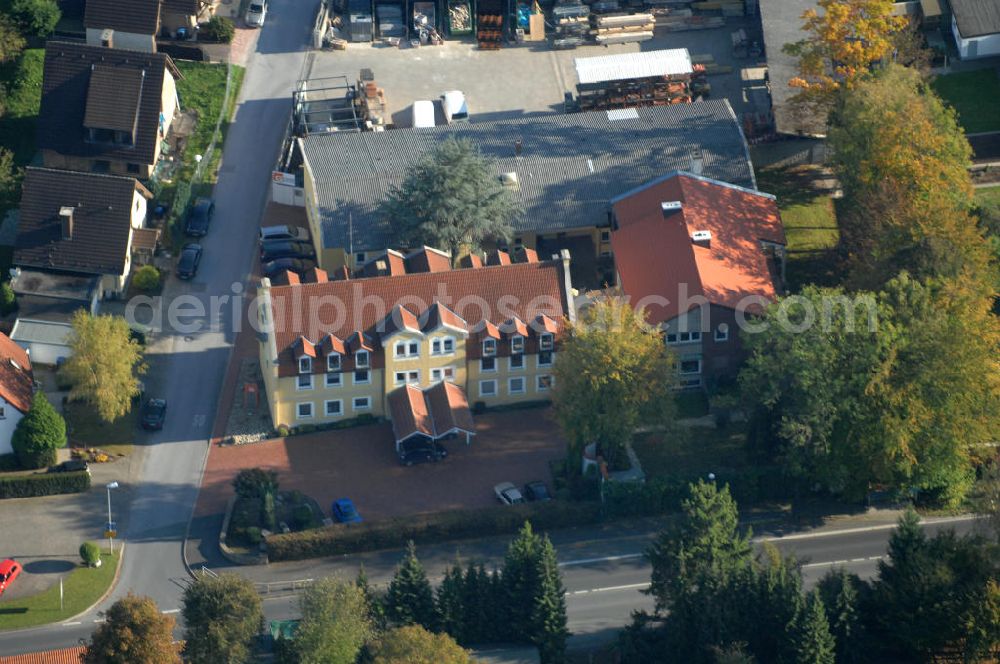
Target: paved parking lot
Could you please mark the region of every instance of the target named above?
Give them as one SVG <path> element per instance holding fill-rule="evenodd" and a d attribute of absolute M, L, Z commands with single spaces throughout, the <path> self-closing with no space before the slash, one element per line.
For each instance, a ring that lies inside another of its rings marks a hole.
<path fill-rule="evenodd" d="M 446 442 L 450 455 L 445 461 L 403 468 L 395 456 L 391 426 L 386 424 L 331 431 L 238 446 L 212 446 L 196 511 L 199 517 L 223 512 L 232 493 L 231 482 L 239 469 L 258 466 L 277 470 L 282 490 L 297 489 L 315 498 L 328 516 L 332 499 L 352 497 L 364 519 L 371 520 L 417 513 L 488 506 L 496 503 L 491 487 L 504 480 L 520 484 L 541 478 L 551 486 L 548 461 L 564 457 L 567 449 L 548 408 L 486 414 L 476 417 L 477 434 L 469 447 L 461 439 Z"/>
<path fill-rule="evenodd" d="M 448 41 L 444 45 L 402 49 L 378 45 L 350 44 L 346 51 L 318 51 L 307 66 L 306 77 L 347 76 L 350 81 L 356 81 L 361 68 L 372 68 L 377 84 L 385 90 L 388 107 L 395 123 L 402 126 L 409 125 L 409 110 L 414 100 L 437 98 L 444 90 L 459 89 L 466 93 L 473 121 L 493 120 L 540 113 L 562 112 L 564 91 L 575 91 L 576 78 L 574 58 L 673 48 L 687 48 L 692 56 L 710 54 L 718 65 L 732 65 L 733 73 L 709 76 L 713 98 L 728 98 L 739 118 L 743 112 L 766 111 L 769 103 L 761 81 L 742 81 L 740 69 L 764 65 L 763 55 L 756 60 L 733 58 L 731 33 L 741 28 L 752 38 L 760 38 L 759 22 L 753 18 L 730 18 L 723 29 L 658 34 L 648 42 L 605 47 L 590 45 L 567 51 L 553 51 L 545 43 L 514 46 L 496 51 L 479 51 L 472 42 Z"/>

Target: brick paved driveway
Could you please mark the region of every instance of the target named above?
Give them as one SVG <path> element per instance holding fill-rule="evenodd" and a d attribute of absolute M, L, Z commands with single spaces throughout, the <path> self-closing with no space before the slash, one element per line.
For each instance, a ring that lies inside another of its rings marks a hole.
<path fill-rule="evenodd" d="M 468 448 L 462 440 L 447 441 L 449 457 L 441 463 L 402 467 L 395 456 L 391 427 L 387 424 L 318 433 L 239 446 L 212 446 L 196 511 L 198 517 L 222 512 L 232 491 L 230 482 L 240 468 L 259 466 L 278 470 L 281 489 L 297 489 L 317 499 L 328 516 L 332 499 L 351 496 L 365 520 L 370 520 L 416 513 L 486 506 L 496 503 L 491 488 L 502 480 L 520 484 L 540 478 L 552 485 L 547 462 L 565 455 L 565 444 L 548 408 L 487 414 L 476 417 L 477 434 Z"/>

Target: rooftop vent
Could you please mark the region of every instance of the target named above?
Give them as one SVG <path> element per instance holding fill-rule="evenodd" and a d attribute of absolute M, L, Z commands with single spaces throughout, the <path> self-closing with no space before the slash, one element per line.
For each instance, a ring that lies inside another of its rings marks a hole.
<path fill-rule="evenodd" d="M 709 246 L 711 242 L 712 236 L 711 231 L 703 230 L 692 232 L 692 241 L 696 244 L 703 246 Z"/>
<path fill-rule="evenodd" d="M 103 30 L 101 34 L 101 46 L 107 48 L 114 48 L 114 39 L 113 41 L 114 30 L 109 28 Z"/>
<path fill-rule="evenodd" d="M 693 148 L 690 152 L 690 172 L 696 175 L 701 175 L 703 171 L 704 162 L 701 150 L 697 148 Z"/>
<path fill-rule="evenodd" d="M 671 213 L 676 212 L 682 210 L 682 202 L 678 201 L 665 201 L 661 203 L 661 207 L 662 211 L 665 216 Z"/>
<path fill-rule="evenodd" d="M 500 179 L 502 184 L 505 188 L 516 191 L 519 190 L 519 180 L 516 172 L 509 172 L 501 174 Z"/>

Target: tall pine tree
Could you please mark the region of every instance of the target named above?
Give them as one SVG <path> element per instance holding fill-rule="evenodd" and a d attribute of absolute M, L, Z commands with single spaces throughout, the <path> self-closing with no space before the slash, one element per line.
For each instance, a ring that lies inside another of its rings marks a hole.
<path fill-rule="evenodd" d="M 538 582 L 531 619 L 532 625 L 532 641 L 538 647 L 540 664 L 561 664 L 565 661 L 566 641 L 568 636 L 565 591 L 557 564 L 555 551 L 548 537 L 544 535 L 537 565 Z"/>
<path fill-rule="evenodd" d="M 796 622 L 795 631 L 795 643 L 796 647 L 795 660 L 796 664 L 835 664 L 835 640 L 830 631 L 829 625 L 822 601 L 818 592 L 814 590 L 808 595 Z"/>
<path fill-rule="evenodd" d="M 463 633 L 465 609 L 464 605 L 463 576 L 461 567 L 457 561 L 446 573 L 436 593 L 436 601 L 438 624 L 440 629 L 450 635 L 459 643 L 464 643 L 466 639 Z"/>
<path fill-rule="evenodd" d="M 462 601 L 463 609 L 462 618 L 461 639 L 456 638 L 462 646 L 473 644 L 485 643 L 491 640 L 489 605 L 491 597 L 489 577 L 482 565 L 477 566 L 470 562 L 462 580 Z"/>
<path fill-rule="evenodd" d="M 841 567 L 830 572 L 820 581 L 818 589 L 822 597 L 830 625 L 830 629 L 835 639 L 838 664 L 858 664 L 865 659 L 865 632 L 860 613 L 858 589 L 864 586 L 864 582 L 855 575 L 849 573 Z"/>
<path fill-rule="evenodd" d="M 434 595 L 424 569 L 417 557 L 414 542 L 408 541 L 406 554 L 397 568 L 389 587 L 386 599 L 386 614 L 389 619 L 401 625 L 418 624 L 430 630 L 434 630 L 436 626 Z"/>
<path fill-rule="evenodd" d="M 509 545 L 505 557 L 502 574 L 502 579 L 506 592 L 506 606 L 509 612 L 508 623 L 514 636 L 524 637 L 531 634 L 531 618 L 534 607 L 534 601 L 539 583 L 539 562 L 542 543 L 541 537 L 534 533 L 529 522 L 525 522 L 521 529 Z"/>

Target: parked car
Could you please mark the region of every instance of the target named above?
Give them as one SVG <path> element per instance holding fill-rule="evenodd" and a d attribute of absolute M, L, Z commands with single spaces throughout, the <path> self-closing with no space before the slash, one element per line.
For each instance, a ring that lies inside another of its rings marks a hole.
<path fill-rule="evenodd" d="M 436 126 L 435 121 L 435 108 L 433 102 L 428 100 L 422 100 L 413 102 L 412 113 L 412 128 L 432 128 Z"/>
<path fill-rule="evenodd" d="M 8 588 L 19 575 L 21 571 L 21 565 L 12 559 L 5 559 L 0 564 L 0 596 Z"/>
<path fill-rule="evenodd" d="M 141 418 L 141 424 L 144 429 L 149 430 L 159 430 L 163 428 L 167 406 L 166 399 L 151 398 L 145 402 L 142 409 Z"/>
<path fill-rule="evenodd" d="M 529 502 L 546 502 L 553 499 L 545 483 L 541 481 L 533 481 L 528 483 L 524 487 L 523 495 Z"/>
<path fill-rule="evenodd" d="M 455 90 L 445 92 L 440 96 L 443 112 L 447 123 L 451 123 L 468 122 L 469 114 L 467 100 L 463 92 Z"/>
<path fill-rule="evenodd" d="M 262 265 L 262 276 L 270 278 L 273 278 L 287 271 L 292 272 L 301 276 L 316 266 L 315 260 L 292 258 L 281 258 L 269 262 Z"/>
<path fill-rule="evenodd" d="M 428 462 L 436 462 L 447 457 L 448 453 L 445 447 L 434 441 L 410 439 L 402 442 L 399 448 L 398 455 L 401 463 L 405 466 L 412 466 L 416 464 Z"/>
<path fill-rule="evenodd" d="M 259 241 L 264 242 L 270 240 L 293 240 L 297 241 L 308 242 L 310 238 L 310 234 L 308 228 L 299 227 L 288 225 L 273 225 L 259 228 Z"/>
<path fill-rule="evenodd" d="M 503 482 L 494 486 L 494 492 L 500 502 L 506 505 L 520 504 L 526 502 L 521 493 L 513 483 L 507 482 Z"/>
<path fill-rule="evenodd" d="M 359 523 L 363 521 L 350 498 L 341 498 L 333 502 L 332 507 L 332 513 L 336 521 L 342 523 Z"/>
<path fill-rule="evenodd" d="M 82 459 L 71 459 L 49 467 L 47 472 L 52 473 L 73 472 L 88 471 L 89 469 L 88 463 Z"/>
<path fill-rule="evenodd" d="M 182 279 L 190 279 L 196 276 L 202 256 L 202 247 L 198 244 L 191 243 L 184 246 L 181 251 L 177 267 L 177 276 Z"/>
<path fill-rule="evenodd" d="M 263 264 L 281 258 L 295 258 L 315 260 L 315 251 L 311 243 L 298 241 L 286 240 L 269 240 L 261 243 L 261 260 Z"/>
<path fill-rule="evenodd" d="M 263 27 L 264 22 L 267 11 L 267 0 L 257 0 L 249 4 L 246 16 L 246 23 L 252 27 Z"/>
<path fill-rule="evenodd" d="M 185 226 L 185 234 L 196 237 L 202 237 L 206 235 L 210 224 L 214 215 L 214 203 L 211 199 L 205 198 L 198 198 L 195 202 L 188 214 Z"/>

